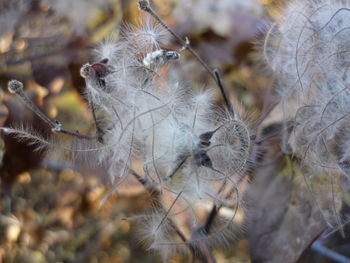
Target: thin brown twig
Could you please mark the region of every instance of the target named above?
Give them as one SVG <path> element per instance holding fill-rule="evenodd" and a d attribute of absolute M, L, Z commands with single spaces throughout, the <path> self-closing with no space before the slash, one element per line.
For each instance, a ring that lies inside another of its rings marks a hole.
<path fill-rule="evenodd" d="M 27 96 L 23 90 L 24 89 L 18 89 L 17 93 L 27 107 L 33 111 L 36 115 L 51 127 L 51 132 L 56 133 L 61 133 L 73 136 L 82 139 L 87 139 L 89 140 L 97 138 L 95 137 L 97 136 L 81 134 L 78 132 L 65 129 L 61 128 L 61 124 L 57 121 L 55 122 L 53 121 L 44 114 L 39 108 L 39 107 L 34 104 L 31 99 Z"/>
<path fill-rule="evenodd" d="M 234 111 L 232 105 L 229 100 L 223 86 L 221 77 L 219 73 L 218 69 L 214 69 L 214 71 L 213 71 L 215 76 L 216 82 L 219 88 L 224 100 L 226 106 L 229 111 L 233 116 L 234 118 Z"/>
<path fill-rule="evenodd" d="M 61 133 L 76 137 L 81 139 L 92 140 L 96 139 L 98 137 L 95 135 L 82 134 L 77 131 L 73 131 L 61 128 L 58 132 Z"/>
<path fill-rule="evenodd" d="M 24 62 L 36 60 L 48 57 L 57 55 L 63 52 L 63 48 L 55 50 L 46 52 L 45 52 L 33 55 L 29 55 L 21 58 L 15 59 L 9 59 L 4 62 L 6 65 L 7 66 L 13 66 L 24 63 Z"/>

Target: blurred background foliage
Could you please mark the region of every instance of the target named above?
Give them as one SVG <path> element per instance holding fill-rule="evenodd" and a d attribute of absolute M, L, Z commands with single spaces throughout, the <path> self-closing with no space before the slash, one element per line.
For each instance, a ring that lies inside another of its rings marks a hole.
<path fill-rule="evenodd" d="M 82 168 L 55 158 L 45 156 L 39 152 L 33 152 L 33 147 L 4 135 L 0 138 L 0 175 L 1 179 L 0 218 L 0 262 L 21 262 L 26 263 L 59 262 L 113 263 L 124 262 L 161 262 L 157 255 L 145 250 L 145 246 L 137 242 L 137 232 L 131 223 L 123 219 L 151 207 L 150 195 L 137 182 L 130 181 L 100 208 L 99 203 L 107 188 L 108 183 L 98 176 L 99 172 Z M 94 62 L 93 49 L 107 38 L 118 38 L 121 24 L 126 23 L 138 24 L 141 15 L 135 0 L 0 0 L 0 126 L 7 126 L 22 123 L 32 126 L 44 136 L 49 136 L 46 125 L 18 100 L 7 92 L 7 81 L 17 79 L 25 83 L 26 92 L 50 118 L 60 120 L 66 128 L 92 134 L 94 130 L 91 115 L 82 96 L 85 84 L 79 73 L 80 67 L 87 62 Z M 154 0 L 153 5 L 161 17 L 181 35 L 190 39 L 192 45 L 210 66 L 219 68 L 231 99 L 251 121 L 257 120 L 266 102 L 273 101 L 271 90 L 273 78 L 267 74 L 260 63 L 257 48 L 262 40 L 264 31 L 271 22 L 278 17 L 284 1 L 259 0 Z M 266 229 L 259 229 L 259 218 L 255 218 L 256 228 L 243 233 L 239 240 L 229 246 L 213 251 L 218 262 L 250 262 L 250 257 L 262 253 L 247 246 L 249 241 L 261 249 L 261 245 L 254 235 Z M 188 85 L 201 88 L 214 85 L 205 71 L 189 56 L 184 55 L 177 69 L 186 77 L 182 81 Z M 253 193 L 262 193 L 252 197 L 263 202 L 264 193 L 268 204 L 271 199 L 282 200 L 283 196 L 261 192 L 263 188 L 258 185 Z M 275 184 L 277 188 L 290 187 L 262 176 L 262 183 Z M 324 227 L 320 227 L 304 244 L 304 249 Z M 169 262 L 187 262 L 180 255 L 176 255 Z M 241 215 L 236 221 L 243 229 L 246 215 Z M 181 49 L 173 41 L 166 49 Z M 263 205 L 261 209 L 274 209 Z M 266 217 L 262 210 L 261 217 Z M 221 102 L 218 95 L 217 103 Z"/>

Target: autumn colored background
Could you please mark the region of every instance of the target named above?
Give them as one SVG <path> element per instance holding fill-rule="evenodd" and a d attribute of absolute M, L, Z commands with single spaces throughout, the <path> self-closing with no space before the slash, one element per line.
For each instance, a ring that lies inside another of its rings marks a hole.
<path fill-rule="evenodd" d="M 34 147 L 3 134 L 0 140 L 0 175 L 1 179 L 0 200 L 0 262 L 40 263 L 45 262 L 103 263 L 140 262 L 162 262 L 156 254 L 145 250 L 145 246 L 137 242 L 137 232 L 133 224 L 124 219 L 145 209 L 151 205 L 150 196 L 138 182 L 130 181 L 100 208 L 100 201 L 108 187 L 108 181 L 100 175 L 102 171 L 79 167 L 60 158 L 60 152 L 49 156 L 33 151 Z M 72 1 L 36 0 L 26 1 L 0 0 L 0 126 L 24 124 L 32 126 L 44 136 L 49 136 L 46 125 L 22 104 L 16 97 L 7 93 L 7 81 L 17 79 L 25 83 L 27 93 L 43 110 L 50 118 L 59 120 L 66 128 L 92 134 L 94 130 L 91 115 L 82 96 L 85 84 L 79 73 L 80 67 L 87 62 L 93 62 L 93 49 L 107 38 L 118 38 L 121 23 L 137 24 L 142 16 L 134 0 L 80 0 Z M 272 88 L 273 78 L 266 71 L 259 58 L 259 49 L 266 29 L 274 19 L 278 18 L 283 1 L 254 0 L 196 0 L 154 0 L 153 5 L 161 17 L 181 35 L 190 39 L 193 47 L 208 64 L 219 69 L 232 102 L 244 111 L 245 120 L 256 121 L 268 102 L 273 103 Z M 241 230 L 237 232 L 237 241 L 225 248 L 218 249 L 213 252 L 218 262 L 248 262 L 267 253 L 273 253 L 288 240 L 294 242 L 293 233 L 307 230 L 293 229 L 293 225 L 278 222 L 285 232 L 274 232 L 273 221 L 280 208 L 290 201 L 285 194 L 293 187 L 283 182 L 283 177 L 289 177 L 290 159 L 286 158 L 274 166 L 261 168 L 257 173 L 261 174 L 248 190 L 247 204 L 253 203 L 256 208 L 240 215 L 235 219 Z M 189 54 L 181 57 L 179 70 L 187 77 L 181 81 L 194 88 L 216 86 L 206 73 Z M 306 258 L 317 257 L 318 262 L 328 262 L 306 249 L 325 227 L 312 220 L 304 224 L 314 224 L 313 232 L 300 241 Z M 307 203 L 303 195 L 304 187 L 293 196 L 296 209 L 302 211 L 298 203 Z M 279 151 L 277 143 L 272 140 L 269 144 L 276 145 L 275 149 L 265 154 L 273 156 Z M 347 240 L 336 242 L 343 252 L 347 250 Z M 176 50 L 181 48 L 174 40 L 167 48 Z M 170 262 L 183 262 L 181 255 L 176 255 Z M 293 214 L 288 217 L 292 222 L 301 219 Z M 273 123 L 278 116 L 271 115 L 269 122 Z M 280 168 L 282 175 L 270 175 Z M 221 103 L 221 94 L 217 93 L 217 104 Z M 314 212 L 311 207 L 308 217 L 313 218 Z M 292 245 L 281 250 L 289 251 L 293 249 Z M 306 259 L 299 262 L 316 262 Z M 284 262 L 294 262 L 289 259 Z"/>

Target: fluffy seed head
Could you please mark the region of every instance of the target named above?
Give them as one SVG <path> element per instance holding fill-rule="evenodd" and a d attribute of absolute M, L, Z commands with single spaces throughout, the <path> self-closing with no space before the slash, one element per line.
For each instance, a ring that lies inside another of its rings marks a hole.
<path fill-rule="evenodd" d="M 132 48 L 137 53 L 145 54 L 146 53 L 152 52 L 156 50 L 161 49 L 161 46 L 168 44 L 170 35 L 168 31 L 164 29 L 164 27 L 158 23 L 155 23 L 151 16 L 147 16 L 138 23 L 140 25 L 134 26 L 130 25 L 126 25 L 121 28 L 122 34 L 124 37 L 128 49 Z"/>
<path fill-rule="evenodd" d="M 80 73 L 81 77 L 86 78 L 88 77 L 91 66 L 89 63 L 84 64 L 81 68 L 80 71 Z"/>
<path fill-rule="evenodd" d="M 330 166 L 323 161 L 334 159 L 331 155 L 336 155 L 335 148 L 332 144 L 334 139 L 342 137 L 341 133 L 346 134 L 348 120 L 350 109 L 350 94 L 348 89 L 350 77 L 348 69 L 350 65 L 348 52 L 349 38 L 347 33 L 350 25 L 349 12 L 349 5 L 346 1 L 328 0 L 324 1 L 315 0 L 311 1 L 294 1 L 285 9 L 283 19 L 277 22 L 270 30 L 267 36 L 264 47 L 265 57 L 278 78 L 278 85 L 281 98 L 281 103 L 285 113 L 285 118 L 294 122 L 294 129 L 289 138 L 289 142 L 294 152 L 305 156 L 305 153 L 314 152 L 316 156 L 320 156 L 318 162 L 325 166 Z M 337 142 L 338 146 L 343 144 Z"/>
<path fill-rule="evenodd" d="M 128 26 L 118 41 L 110 41 L 100 47 L 96 63 L 86 64 L 81 67 L 80 73 L 86 82 L 86 94 L 93 116 L 99 141 L 89 142 L 79 140 L 68 148 L 74 153 L 75 161 L 82 162 L 89 166 L 96 165 L 104 168 L 109 175 L 114 188 L 126 181 L 133 163 L 138 162 L 143 166 L 144 174 L 139 175 L 157 189 L 164 188 L 172 203 L 169 207 L 166 201 L 163 208 L 139 217 L 141 226 L 140 237 L 150 241 L 149 248 L 159 250 L 165 259 L 176 250 L 183 241 L 173 226 L 175 224 L 191 232 L 199 227 L 196 221 L 195 203 L 204 201 L 222 206 L 240 205 L 238 193 L 227 196 L 225 191 L 235 186 L 239 176 L 245 169 L 250 144 L 248 131 L 243 122 L 230 119 L 228 115 L 213 106 L 213 93 L 209 91 L 197 94 L 187 87 L 181 87 L 181 77 L 177 74 L 170 77 L 164 75 L 171 71 L 156 71 L 166 64 L 179 58 L 179 52 L 163 50 L 165 35 L 160 25 L 151 20 L 145 20 L 140 28 Z M 30 133 L 17 132 L 23 137 L 28 138 L 48 147 L 46 141 L 37 136 L 30 136 Z M 149 9 L 149 1 L 139 1 L 140 9 Z M 204 235 L 191 240 L 198 245 L 208 237 Z M 193 219 L 193 225 L 182 224 L 182 217 Z M 57 121 L 51 131 L 61 132 L 61 124 Z M 223 236 L 213 232 L 211 236 Z M 221 184 L 227 188 L 222 191 Z"/>
<path fill-rule="evenodd" d="M 20 92 L 23 91 L 23 83 L 19 82 L 21 81 L 15 80 L 11 80 L 8 84 L 8 89 L 10 93 L 15 94 Z"/>
<path fill-rule="evenodd" d="M 149 9 L 150 5 L 149 0 L 139 0 L 138 3 L 139 9 L 143 11 L 147 11 Z"/>
<path fill-rule="evenodd" d="M 294 153 L 302 159 L 304 164 L 303 173 L 306 179 L 310 174 L 311 187 L 314 188 L 317 184 L 317 180 L 323 179 L 322 187 L 328 186 L 333 189 L 333 180 L 339 184 L 349 179 L 349 161 L 348 147 L 350 127 L 350 94 L 349 90 L 350 76 L 349 35 L 350 21 L 349 17 L 350 9 L 349 1 L 337 0 L 313 0 L 307 1 L 297 0 L 292 2 L 285 8 L 282 18 L 272 26 L 267 35 L 264 46 L 264 55 L 276 77 L 286 129 L 284 137 L 287 145 Z M 330 224 L 339 224 L 340 220 L 336 214 L 338 210 L 330 207 L 324 208 L 319 205 L 322 214 L 326 214 L 325 210 L 333 210 L 333 218 L 324 215 L 324 219 Z M 317 202 L 331 200 L 335 208 L 335 197 L 330 198 L 323 192 L 322 195 L 316 194 L 315 198 Z"/>

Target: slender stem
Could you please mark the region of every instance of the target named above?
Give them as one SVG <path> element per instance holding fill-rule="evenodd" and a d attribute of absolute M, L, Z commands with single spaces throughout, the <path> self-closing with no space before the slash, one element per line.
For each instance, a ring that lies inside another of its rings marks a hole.
<path fill-rule="evenodd" d="M 100 127 L 96 114 L 96 110 L 95 105 L 92 100 L 91 98 L 91 94 L 89 92 L 89 103 L 91 111 L 93 117 L 94 125 L 95 123 L 96 133 L 97 134 L 96 136 L 99 142 L 103 143 L 103 136 L 104 132 L 102 128 Z"/>
<path fill-rule="evenodd" d="M 101 129 L 98 124 L 96 113 L 95 106 L 91 99 L 89 99 L 90 101 L 91 110 L 95 126 L 97 134 L 98 133 L 99 133 Z"/>
<path fill-rule="evenodd" d="M 139 183 L 146 187 L 148 184 L 147 180 L 143 178 L 135 171 L 133 169 L 129 168 L 129 170 L 130 174 L 134 176 L 136 178 Z"/>
<path fill-rule="evenodd" d="M 182 166 L 185 163 L 189 156 L 186 156 L 182 158 L 180 162 L 179 161 L 176 167 L 175 167 L 171 173 L 172 174 L 167 175 L 166 179 L 171 179 L 175 174 Z"/>
<path fill-rule="evenodd" d="M 223 205 L 220 205 L 218 206 L 214 204 L 204 224 L 203 229 L 207 232 L 205 233 L 209 233 L 211 227 L 214 222 L 215 218 L 218 214 Z M 243 177 L 241 177 L 237 183 L 237 186 L 232 188 L 226 195 L 227 198 L 232 195 L 235 191 L 239 191 L 238 187 L 242 182 L 245 177 L 244 175 Z M 225 186 L 226 186 L 226 181 L 224 181 L 224 182 L 221 186 L 218 192 L 220 192 L 219 193 L 223 191 Z"/>
<path fill-rule="evenodd" d="M 257 131 L 260 127 L 260 126 L 266 119 L 266 118 L 270 116 L 270 114 L 276 107 L 279 103 L 277 102 L 273 102 L 267 106 L 264 105 L 264 109 L 263 107 L 262 113 L 260 117 L 256 123 L 255 124 L 253 128 L 253 130 Z"/>
<path fill-rule="evenodd" d="M 64 50 L 61 49 L 57 49 L 59 50 L 48 51 L 48 52 L 32 55 L 31 55 L 24 57 L 16 59 L 11 60 L 11 59 L 5 61 L 6 65 L 8 66 L 12 66 L 20 64 L 25 62 L 28 61 L 36 60 L 51 56 L 53 56 L 59 54 Z"/>
<path fill-rule="evenodd" d="M 214 204 L 204 224 L 204 227 L 203 228 L 206 234 L 209 233 L 211 225 L 212 225 L 218 212 L 219 212 L 220 207 L 218 207 L 215 205 Z"/>
<path fill-rule="evenodd" d="M 141 183 L 148 191 L 152 190 L 151 191 L 152 196 L 153 194 L 154 187 L 150 187 L 148 180 L 147 180 L 142 177 L 136 172 L 133 169 L 129 168 L 129 170 L 130 174 L 134 176 L 139 183 Z M 189 249 L 193 252 L 194 252 L 192 247 L 189 245 L 185 236 L 176 225 L 172 220 L 171 218 L 167 218 L 168 221 L 170 225 L 174 230 L 176 233 L 184 243 L 188 244 Z M 164 207 L 162 207 L 160 208 L 165 210 Z"/>
<path fill-rule="evenodd" d="M 97 138 L 96 135 L 92 135 L 82 134 L 77 131 L 73 131 L 61 128 L 60 131 L 57 132 L 65 134 L 72 136 L 82 139 L 91 140 L 93 140 Z"/>
<path fill-rule="evenodd" d="M 47 124 L 52 128 L 53 128 L 56 126 L 54 122 L 50 119 L 43 113 L 41 111 L 32 101 L 24 92 L 23 90 L 19 90 L 17 94 L 18 94 L 27 107 L 29 108 L 39 117 Z"/>
<path fill-rule="evenodd" d="M 24 92 L 23 90 L 19 90 L 17 93 L 28 108 L 29 108 L 41 119 L 52 128 L 51 131 L 54 132 L 61 133 L 77 137 L 83 139 L 87 139 L 89 140 L 97 138 L 95 136 L 81 134 L 78 132 L 72 131 L 65 129 L 61 128 L 59 122 L 54 122 L 43 113 L 32 101 Z"/>
<path fill-rule="evenodd" d="M 226 106 L 229 111 L 233 116 L 234 118 L 234 111 L 232 106 L 230 102 L 224 89 L 220 75 L 217 69 L 214 69 L 214 73 L 216 81 L 222 95 Z"/>
<path fill-rule="evenodd" d="M 176 233 L 185 244 L 187 244 L 188 248 L 190 249 L 193 254 L 194 254 L 194 250 L 192 246 L 189 245 L 185 236 L 175 224 L 172 220 L 168 218 L 169 223 L 170 225 Z"/>
<path fill-rule="evenodd" d="M 319 241 L 316 241 L 312 244 L 311 249 L 314 251 L 330 259 L 334 262 L 341 263 L 350 263 L 350 258 L 349 258 L 334 251 L 327 248 Z"/>
<path fill-rule="evenodd" d="M 166 213 L 162 220 L 161 221 L 158 225 L 156 229 L 156 231 L 158 230 L 165 220 L 169 219 L 168 216 L 171 210 L 174 206 L 177 201 L 181 195 L 182 194 L 182 190 L 176 197 L 175 199 L 169 208 L 170 209 L 167 209 Z"/>

